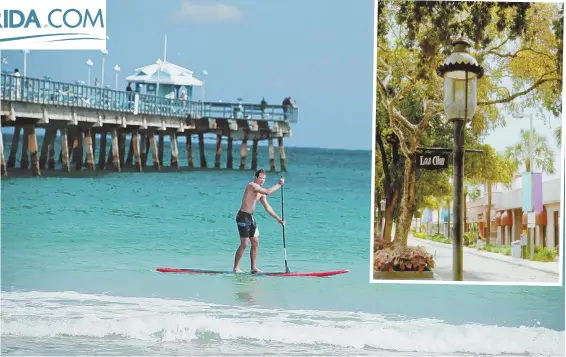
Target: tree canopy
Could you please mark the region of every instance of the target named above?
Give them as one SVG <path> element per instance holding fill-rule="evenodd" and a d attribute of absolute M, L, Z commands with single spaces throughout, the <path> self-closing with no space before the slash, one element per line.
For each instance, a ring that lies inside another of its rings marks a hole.
<path fill-rule="evenodd" d="M 506 125 L 503 113 L 521 111 L 526 108 L 546 109 L 559 119 L 561 115 L 563 4 L 531 3 L 390 0 L 378 2 L 377 67 L 377 118 L 379 129 L 376 135 L 381 136 L 380 147 L 376 148 L 376 155 L 380 155 L 383 192 L 387 196 L 386 180 L 389 185 L 401 176 L 403 181 L 399 209 L 395 216 L 400 220 L 395 237 L 407 242 L 408 224 L 416 209 L 425 204 L 428 196 L 440 197 L 451 191 L 448 182 L 451 169 L 440 172 L 427 172 L 415 168 L 415 153 L 423 147 L 451 147 L 453 140 L 452 127 L 443 114 L 443 81 L 436 70 L 453 49 L 452 42 L 458 37 L 466 37 L 473 42 L 471 53 L 483 67 L 485 75 L 478 81 L 478 108 L 466 131 L 465 142 L 466 148 L 482 148 L 483 154 L 465 154 L 465 177 L 470 182 L 511 182 L 518 161 L 498 155 L 491 147 L 481 144 L 483 136 L 492 128 Z M 392 166 L 395 149 L 403 158 Z"/>

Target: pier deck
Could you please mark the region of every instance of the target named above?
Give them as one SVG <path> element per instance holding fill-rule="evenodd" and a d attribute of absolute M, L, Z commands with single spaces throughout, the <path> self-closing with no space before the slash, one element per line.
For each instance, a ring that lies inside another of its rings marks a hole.
<path fill-rule="evenodd" d="M 160 170 L 163 165 L 164 137 L 170 136 L 171 154 L 169 165 L 178 168 L 183 165 L 179 162 L 178 136 L 186 135 L 187 167 L 195 168 L 193 156 L 193 136 L 198 137 L 201 168 L 208 168 L 204 154 L 204 134 L 211 133 L 216 134 L 216 153 L 214 167 L 220 168 L 223 137 L 227 139 L 228 145 L 226 167 L 233 168 L 232 157 L 232 140 L 242 141 L 239 169 L 246 170 L 247 143 L 250 139 L 253 144 L 251 170 L 257 169 L 257 155 L 258 141 L 268 140 L 271 172 L 276 170 L 273 140 L 277 138 L 280 157 L 280 171 L 286 171 L 286 162 L 283 138 L 291 136 L 290 124 L 297 122 L 298 108 L 277 105 L 187 101 L 137 93 L 26 77 L 17 77 L 7 74 L 0 74 L 0 112 L 2 127 L 15 127 L 9 158 L 5 160 L 3 140 L 0 136 L 0 150 L 2 175 L 6 176 L 9 170 L 15 167 L 17 153 L 21 140 L 20 169 L 29 170 L 32 175 L 40 176 L 43 169 L 70 171 L 74 162 L 74 170 L 110 170 L 120 171 L 125 167 L 134 167 L 136 171 Z M 36 131 L 39 127 L 45 130 L 42 145 L 38 147 Z M 60 144 L 59 160 L 60 168 L 55 163 L 55 142 L 58 137 Z M 148 169 L 146 163 L 151 149 L 153 168 Z M 97 146 L 100 150 L 98 163 L 94 163 L 94 153 Z M 126 143 L 129 137 L 129 151 L 126 158 Z M 110 149 L 106 154 L 107 140 L 111 140 Z"/>

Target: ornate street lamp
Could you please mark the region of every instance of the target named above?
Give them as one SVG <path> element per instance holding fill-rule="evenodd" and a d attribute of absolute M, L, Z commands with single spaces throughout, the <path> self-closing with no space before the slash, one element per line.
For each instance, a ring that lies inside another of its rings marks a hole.
<path fill-rule="evenodd" d="M 444 78 L 444 110 L 448 119 L 454 123 L 453 166 L 453 179 L 454 183 L 453 196 L 454 223 L 453 228 L 453 281 L 463 281 L 463 261 L 464 209 L 464 188 L 463 184 L 464 174 L 464 131 L 466 122 L 470 121 L 475 113 L 477 104 L 477 81 L 483 74 L 483 69 L 467 49 L 471 46 L 471 41 L 463 38 L 459 38 L 453 42 L 455 49 L 438 69 L 438 74 Z"/>
<path fill-rule="evenodd" d="M 87 86 L 90 86 L 91 78 L 91 69 L 94 63 L 93 62 L 90 58 L 89 58 L 86 63 L 88 69 L 87 82 Z"/>
<path fill-rule="evenodd" d="M 103 88 L 104 88 L 104 84 L 105 68 L 105 58 L 108 53 L 109 52 L 105 49 L 103 49 L 102 51 L 101 49 L 102 58 L 102 62 L 101 67 L 102 71 L 101 78 L 101 82 L 100 87 Z"/>
<path fill-rule="evenodd" d="M 23 73 L 24 78 L 25 77 L 27 77 L 27 54 L 31 52 L 30 51 L 26 49 L 20 51 L 23 53 L 24 60 Z"/>
<path fill-rule="evenodd" d="M 120 67 L 116 64 L 114 68 L 115 74 L 115 89 L 118 90 L 118 78 L 120 70 Z"/>

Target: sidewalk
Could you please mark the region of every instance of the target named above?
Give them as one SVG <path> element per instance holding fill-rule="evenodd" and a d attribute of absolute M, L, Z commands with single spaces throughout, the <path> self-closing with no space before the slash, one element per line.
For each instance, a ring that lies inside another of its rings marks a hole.
<path fill-rule="evenodd" d="M 541 271 L 558 276 L 560 267 L 559 262 L 541 262 L 515 258 L 501 254 L 486 251 L 482 251 L 472 248 L 464 246 L 463 249 L 465 254 L 467 253 L 491 259 L 499 260 L 511 264 Z M 451 246 L 452 245 L 414 237 L 409 231 L 409 239 L 413 238 L 416 242 L 421 241 L 425 241 L 434 245 L 453 247 Z"/>
<path fill-rule="evenodd" d="M 464 247 L 463 251 L 464 281 L 489 281 L 505 283 L 558 283 L 559 275 L 559 262 L 537 262 L 513 258 L 505 255 L 483 251 L 479 251 L 474 248 Z M 409 233 L 408 246 L 422 246 L 430 253 L 434 256 L 436 264 L 435 271 L 436 277 L 440 280 L 452 280 L 453 269 L 452 262 L 453 260 L 452 245 L 424 239 L 416 238 Z"/>

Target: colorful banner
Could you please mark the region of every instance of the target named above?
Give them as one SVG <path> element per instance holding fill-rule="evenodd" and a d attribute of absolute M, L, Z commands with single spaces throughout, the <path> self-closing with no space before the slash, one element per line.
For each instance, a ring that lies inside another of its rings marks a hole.
<path fill-rule="evenodd" d="M 430 209 L 426 208 L 423 213 L 423 223 L 430 223 L 431 219 Z"/>
<path fill-rule="evenodd" d="M 441 210 L 441 219 L 442 223 L 448 223 L 448 211 L 447 209 L 443 207 Z"/>
<path fill-rule="evenodd" d="M 532 173 L 528 172 L 524 172 L 522 176 L 522 192 L 523 196 L 522 203 L 522 208 L 523 212 L 532 212 L 533 208 L 532 192 Z"/>
<path fill-rule="evenodd" d="M 532 186 L 533 190 L 532 199 L 533 200 L 532 204 L 535 212 L 542 212 L 543 210 L 543 204 L 542 173 L 533 173 L 532 180 Z"/>

